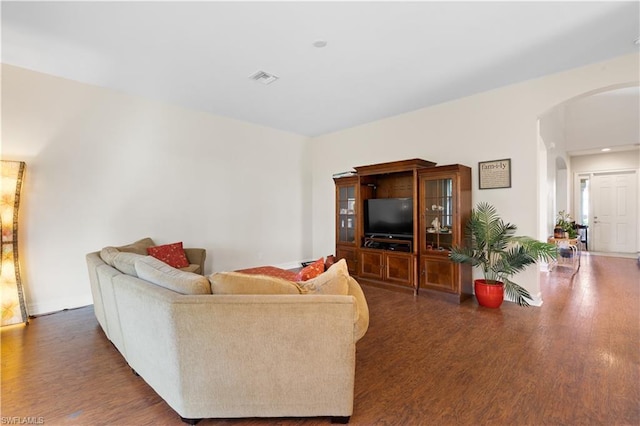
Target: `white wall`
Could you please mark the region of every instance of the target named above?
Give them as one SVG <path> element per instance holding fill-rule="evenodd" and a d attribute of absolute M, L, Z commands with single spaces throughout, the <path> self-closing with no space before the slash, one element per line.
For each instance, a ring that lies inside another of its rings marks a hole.
<path fill-rule="evenodd" d="M 639 149 L 625 151 L 604 153 L 600 154 L 585 155 L 575 156 L 571 157 L 571 168 L 573 173 L 597 172 L 607 171 L 634 170 L 640 168 L 640 151 Z"/>
<path fill-rule="evenodd" d="M 546 239 L 546 235 L 538 235 L 538 171 L 537 164 L 538 146 L 538 117 L 564 101 L 596 89 L 637 81 L 639 73 L 638 55 L 629 55 L 614 60 L 537 79 L 364 125 L 314 139 L 311 152 L 315 159 L 313 169 L 313 228 L 314 256 L 332 251 L 334 246 L 333 184 L 331 174 L 355 166 L 416 157 L 434 161 L 440 164 L 461 163 L 473 167 L 473 202 L 485 201 L 494 204 L 504 219 L 518 225 L 518 233 Z M 512 158 L 512 187 L 508 189 L 478 190 L 477 162 L 504 158 Z M 538 275 L 532 267 L 515 280 L 535 295 L 539 295 Z"/>
<path fill-rule="evenodd" d="M 547 219 L 546 234 L 551 234 L 558 210 L 567 210 L 568 203 L 567 202 L 569 191 L 567 179 L 568 175 L 567 165 L 569 161 L 566 151 L 565 126 L 565 105 L 562 104 L 541 115 L 540 120 L 540 134 L 544 142 L 547 149 L 547 190 L 546 194 L 547 202 L 547 209 L 545 213 Z"/>
<path fill-rule="evenodd" d="M 311 251 L 310 224 L 310 170 L 307 151 L 309 141 L 305 137 L 142 99 L 10 66 L 2 65 L 2 158 L 26 161 L 27 165 L 21 209 L 21 258 L 30 313 L 36 314 L 92 304 L 84 255 L 107 245 L 120 245 L 148 236 L 160 244 L 181 241 L 188 247 L 205 247 L 208 253 L 206 272 L 269 264 L 281 264 L 308 258 Z"/>

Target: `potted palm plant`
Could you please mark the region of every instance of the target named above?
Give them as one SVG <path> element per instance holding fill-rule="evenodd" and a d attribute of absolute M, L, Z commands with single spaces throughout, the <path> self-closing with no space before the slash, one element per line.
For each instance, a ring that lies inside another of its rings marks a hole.
<path fill-rule="evenodd" d="M 532 297 L 528 291 L 511 280 L 512 276 L 540 260 L 549 260 L 556 257 L 556 246 L 525 236 L 515 236 L 516 225 L 504 222 L 499 216 L 496 209 L 488 203 L 481 202 L 472 211 L 471 216 L 466 225 L 466 231 L 467 245 L 462 247 L 453 247 L 449 255 L 453 262 L 470 264 L 475 267 L 482 268 L 484 279 L 475 280 L 474 285 L 475 294 L 480 306 L 498 308 L 502 303 L 506 291 L 507 296 L 521 306 L 530 306 L 527 300 L 532 301 Z"/>

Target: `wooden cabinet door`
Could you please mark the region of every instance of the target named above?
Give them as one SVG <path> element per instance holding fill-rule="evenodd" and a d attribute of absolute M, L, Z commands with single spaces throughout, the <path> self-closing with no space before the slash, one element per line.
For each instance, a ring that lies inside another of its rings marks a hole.
<path fill-rule="evenodd" d="M 454 293 L 458 293 L 459 289 L 456 274 L 456 267 L 448 258 L 426 257 L 421 257 L 420 285 L 421 287 L 434 289 Z"/>
<path fill-rule="evenodd" d="M 413 287 L 413 256 L 408 254 L 392 253 L 385 253 L 384 270 L 384 280 L 390 282 L 404 286 Z"/>
<path fill-rule="evenodd" d="M 357 178 L 353 177 L 334 179 L 336 192 L 336 244 L 351 245 L 355 247 L 358 240 L 358 201 Z"/>
<path fill-rule="evenodd" d="M 384 253 L 382 251 L 370 250 L 366 250 L 360 249 L 360 265 L 359 276 L 362 278 L 368 278 L 382 280 L 383 278 L 383 257 Z"/>
<path fill-rule="evenodd" d="M 344 259 L 346 260 L 349 273 L 352 276 L 358 276 L 358 264 L 357 251 L 355 247 L 336 246 L 336 255 L 337 259 Z"/>

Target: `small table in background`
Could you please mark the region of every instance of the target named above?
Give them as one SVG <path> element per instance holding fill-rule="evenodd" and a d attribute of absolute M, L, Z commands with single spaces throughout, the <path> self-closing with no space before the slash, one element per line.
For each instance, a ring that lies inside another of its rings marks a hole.
<path fill-rule="evenodd" d="M 575 224 L 575 228 L 578 232 L 578 237 L 580 240 L 583 245 L 584 243 L 585 250 L 588 251 L 588 228 L 590 228 L 586 225 Z"/>
<path fill-rule="evenodd" d="M 576 272 L 580 269 L 581 247 L 581 242 L 579 238 L 560 238 L 548 237 L 548 243 L 556 245 L 557 251 L 556 259 L 549 264 L 549 270 L 552 271 L 557 266 L 568 266 L 569 261 L 571 267 L 576 267 Z"/>

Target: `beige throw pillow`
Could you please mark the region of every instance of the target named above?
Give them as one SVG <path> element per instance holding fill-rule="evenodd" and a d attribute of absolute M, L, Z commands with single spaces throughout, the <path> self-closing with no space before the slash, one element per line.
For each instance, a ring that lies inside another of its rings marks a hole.
<path fill-rule="evenodd" d="M 168 289 L 183 294 L 211 294 L 211 288 L 209 282 L 206 277 L 193 273 L 178 270 L 151 256 L 145 256 L 135 261 L 135 269 L 139 278 Z"/>
<path fill-rule="evenodd" d="M 300 289 L 296 283 L 280 278 L 265 275 L 247 274 L 236 272 L 221 272 L 212 274 L 209 277 L 211 288 L 213 294 L 300 294 Z"/>
<path fill-rule="evenodd" d="M 312 279 L 298 283 L 302 290 L 302 293 L 317 294 L 347 295 L 349 286 L 348 281 L 349 276 L 346 261 L 343 259 L 333 264 L 327 271 Z"/>

